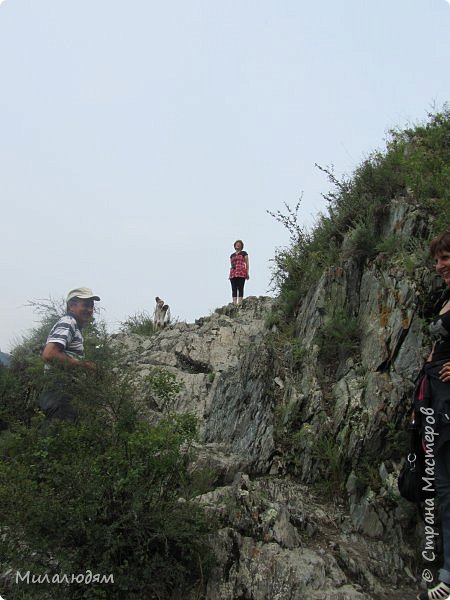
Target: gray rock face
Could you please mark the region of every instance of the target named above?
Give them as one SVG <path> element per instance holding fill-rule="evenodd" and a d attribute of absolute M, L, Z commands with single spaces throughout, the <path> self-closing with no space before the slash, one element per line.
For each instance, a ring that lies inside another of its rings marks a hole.
<path fill-rule="evenodd" d="M 117 345 L 127 349 L 127 360 L 137 369 L 138 377 L 143 380 L 154 368 L 163 368 L 175 374 L 178 381 L 182 382 L 182 389 L 172 403 L 161 404 L 155 397 L 154 409 L 164 412 L 170 410 L 194 413 L 200 419 L 201 439 L 206 443 L 215 443 L 224 453 L 230 453 L 240 456 L 239 467 L 244 466 L 250 472 L 265 472 L 270 466 L 271 455 L 274 449 L 273 430 L 273 375 L 272 360 L 264 341 L 265 331 L 264 322 L 273 302 L 270 298 L 245 298 L 241 309 L 230 305 L 213 313 L 210 317 L 200 319 L 194 324 L 179 323 L 150 338 L 134 335 L 118 334 L 115 338 Z"/>
<path fill-rule="evenodd" d="M 318 500 L 307 487 L 280 478 L 270 477 L 252 481 L 246 475 L 238 474 L 232 485 L 217 489 L 196 499 L 207 509 L 213 512 L 223 526 L 211 542 L 219 562 L 208 583 L 206 598 L 210 600 L 229 600 L 233 598 L 278 599 L 365 599 L 382 597 L 387 585 L 382 586 L 373 572 L 380 574 L 380 564 L 384 567 L 382 575 L 391 582 L 399 580 L 404 565 L 397 561 L 389 543 L 369 540 L 362 535 L 350 531 L 343 508 Z M 390 597 L 405 598 L 404 591 L 389 589 Z"/>
<path fill-rule="evenodd" d="M 116 335 L 117 346 L 126 347 L 127 361 L 135 367 L 142 383 L 152 370 L 161 368 L 174 374 L 184 387 L 169 401 L 143 391 L 151 419 L 168 411 L 193 412 L 200 420 L 201 442 L 197 448 L 197 464 L 215 470 L 218 488 L 196 499 L 220 520 L 220 529 L 210 542 L 219 562 L 207 585 L 207 600 L 254 600 L 414 598 L 420 583 L 416 547 L 420 547 L 420 538 L 414 538 L 414 508 L 400 499 L 395 484 L 402 453 L 383 459 L 388 438 L 402 427 L 417 374 L 428 349 L 418 311 L 420 297 L 417 289 L 433 289 L 433 278 L 426 272 L 411 271 L 380 253 L 375 260 L 363 262 L 349 256 L 344 265 L 329 268 L 304 297 L 295 322 L 295 341 L 302 351 L 301 363 L 294 368 L 274 343 L 279 334 L 266 330 L 265 319 L 274 301 L 269 298 L 246 298 L 240 308 L 229 305 L 192 324 L 178 323 L 151 337 Z M 356 322 L 359 330 L 358 346 L 349 353 L 337 352 L 334 364 L 324 359 L 319 337 L 324 325 L 340 311 Z M 385 236 L 422 236 L 427 224 L 419 208 L 404 201 L 394 202 L 384 224 Z M 288 480 L 285 449 L 294 437 L 296 482 Z M 336 489 L 333 501 L 320 496 L 316 486 L 326 481 Z M 277 418 L 277 442 L 274 432 Z"/>

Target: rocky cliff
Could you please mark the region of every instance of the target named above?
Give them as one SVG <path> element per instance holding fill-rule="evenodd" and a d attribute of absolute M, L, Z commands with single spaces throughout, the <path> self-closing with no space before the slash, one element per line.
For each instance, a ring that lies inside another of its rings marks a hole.
<path fill-rule="evenodd" d="M 396 487 L 396 476 L 404 450 L 402 434 L 414 381 L 426 352 L 427 339 L 422 320 L 424 296 L 438 286 L 428 270 L 416 269 L 411 255 L 407 265 L 381 252 L 371 261 L 348 252 L 343 263 L 329 268 L 303 298 L 290 336 L 267 324 L 274 299 L 247 297 L 240 308 L 230 304 L 191 324 L 177 323 L 151 337 L 120 334 L 114 338 L 142 379 L 155 368 L 170 371 L 184 385 L 170 402 L 145 393 L 151 419 L 167 411 L 188 411 L 196 414 L 201 425 L 195 465 L 209 468 L 213 488 L 196 499 L 217 517 L 221 527 L 211 541 L 218 563 L 206 587 L 208 600 L 254 600 L 414 598 L 420 583 L 422 533 L 413 507 L 400 499 Z M 426 235 L 428 217 L 410 201 L 393 201 L 383 220 L 384 236 L 405 239 Z M 330 334 L 329 324 L 343 316 L 353 325 L 351 345 Z"/>

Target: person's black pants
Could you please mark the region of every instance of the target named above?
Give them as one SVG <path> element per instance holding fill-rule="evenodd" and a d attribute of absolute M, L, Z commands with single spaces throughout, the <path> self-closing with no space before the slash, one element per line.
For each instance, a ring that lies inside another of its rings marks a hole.
<path fill-rule="evenodd" d="M 232 290 L 232 297 L 234 298 L 238 297 L 242 298 L 244 293 L 244 286 L 246 279 L 247 278 L 241 277 L 235 277 L 230 279 Z"/>

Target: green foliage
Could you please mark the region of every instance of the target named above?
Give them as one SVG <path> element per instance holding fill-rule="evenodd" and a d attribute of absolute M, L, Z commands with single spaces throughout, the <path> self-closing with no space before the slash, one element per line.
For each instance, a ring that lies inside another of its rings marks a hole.
<path fill-rule="evenodd" d="M 334 494 L 338 491 L 342 493 L 346 478 L 342 449 L 335 435 L 329 433 L 325 433 L 319 436 L 313 448 L 313 456 L 317 459 L 319 464 L 326 474 L 326 480 L 318 483 L 321 489 L 329 494 Z"/>
<path fill-rule="evenodd" d="M 35 398 L 16 415 L 18 401 L 27 397 L 29 388 L 39 390 L 42 386 L 43 361 L 29 352 L 21 364 L 26 366 L 25 375 L 19 370 L 0 369 L 0 418 L 9 424 L 0 434 L 0 521 L 2 528 L 0 539 L 0 567 L 39 574 L 82 574 L 89 570 L 94 573 L 114 576 L 114 584 L 29 585 L 25 583 L 13 586 L 16 597 L 28 598 L 107 599 L 159 599 L 186 598 L 202 583 L 211 561 L 206 540 L 211 526 L 202 509 L 190 500 L 198 489 L 205 487 L 212 476 L 199 468 L 190 470 L 191 446 L 197 435 L 197 421 L 193 415 L 171 415 L 152 426 L 142 421 L 135 401 L 136 385 L 133 371 L 124 367 L 119 355 L 110 345 L 105 332 L 96 326 L 87 336 L 90 356 L 97 364 L 96 372 L 76 371 L 55 365 L 45 377 L 45 387 L 63 387 L 79 410 L 80 422 L 76 427 L 57 421 L 47 422 L 36 408 Z M 154 372 L 148 382 L 155 394 L 166 401 L 173 399 L 180 386 L 171 373 Z"/>
<path fill-rule="evenodd" d="M 130 333 L 148 336 L 155 334 L 155 329 L 152 316 L 145 311 L 142 311 L 128 317 L 128 319 L 121 323 L 121 330 L 125 333 Z"/>
<path fill-rule="evenodd" d="M 344 240 L 342 248 L 342 255 L 343 259 L 354 258 L 361 260 L 368 258 L 372 258 L 376 253 L 376 246 L 377 238 L 373 230 L 371 225 L 364 221 L 357 223 Z"/>
<path fill-rule="evenodd" d="M 112 429 L 99 431 L 96 423 L 84 422 L 78 427 L 53 422 L 48 435 L 42 437 L 37 427 L 18 429 L 2 448 L 3 460 L 0 464 L 0 500 L 2 525 L 8 528 L 8 546 L 2 553 L 11 552 L 11 541 L 14 540 L 14 553 L 6 558 L 23 572 L 31 568 L 36 572 L 52 571 L 49 556 L 58 564 L 52 568 L 58 573 L 83 573 L 89 568 L 93 573 L 114 574 L 114 586 L 108 585 L 107 598 L 136 598 L 148 597 L 171 598 L 177 590 L 186 589 L 200 578 L 200 568 L 206 566 L 208 558 L 204 545 L 204 537 L 208 531 L 208 524 L 201 510 L 193 504 L 179 501 L 189 480 L 186 456 L 180 449 L 182 445 L 194 439 L 196 432 L 196 421 L 190 416 L 172 416 L 153 427 L 139 423 L 131 430 Z M 91 598 L 91 587 L 72 585 L 63 596 L 70 598 Z"/>
<path fill-rule="evenodd" d="M 25 421 L 29 419 L 33 411 L 30 407 L 33 401 L 33 396 L 32 391 L 26 388 L 20 381 L 22 373 L 17 373 L 10 369 L 0 364 L 0 424 L 2 424 L 2 428 L 9 426 L 11 422 L 18 420 Z"/>
<path fill-rule="evenodd" d="M 34 407 L 43 386 L 44 380 L 43 362 L 38 355 L 33 355 L 29 349 L 23 344 L 19 349 L 21 353 L 13 351 L 13 356 L 11 368 L 0 367 L 0 419 L 11 425 L 17 421 L 29 423 L 34 413 Z"/>
<path fill-rule="evenodd" d="M 287 214 L 267 212 L 288 230 L 290 245 L 286 248 L 278 249 L 273 260 L 272 277 L 273 288 L 279 292 L 278 308 L 286 320 L 295 315 L 303 298 L 328 267 L 341 265 L 344 260 L 352 259 L 362 261 L 374 258 L 378 252 L 388 252 L 394 254 L 403 243 L 391 236 L 389 240 L 383 239 L 383 225 L 391 200 L 402 197 L 403 201 L 421 205 L 428 210 L 431 217 L 427 235 L 432 236 L 448 228 L 450 221 L 450 110 L 446 105 L 442 111 L 429 116 L 428 122 L 400 131 L 391 131 L 385 150 L 372 153 L 349 177 L 338 180 L 330 169 L 319 167 L 327 176 L 333 189 L 323 196 L 327 202 L 327 212 L 319 215 L 313 230 L 308 231 L 300 224 L 299 213 L 300 201 L 292 208 L 285 204 Z M 422 240 L 422 251 L 417 253 L 419 261 L 427 261 L 424 250 L 428 240 Z M 407 266 L 409 272 L 419 265 L 410 260 Z"/>
<path fill-rule="evenodd" d="M 33 307 L 40 320 L 40 324 L 30 331 L 12 350 L 12 360 L 10 369 L 0 369 L 0 420 L 5 420 L 11 427 L 16 422 L 25 422 L 29 424 L 34 412 L 37 400 L 44 386 L 50 386 L 57 381 L 62 381 L 70 388 L 76 387 L 72 372 L 66 372 L 62 366 L 54 368 L 51 373 L 44 376 L 43 363 L 40 356 L 49 332 L 51 328 L 60 317 L 66 313 L 66 306 L 64 300 L 57 301 L 51 299 L 47 300 L 30 301 L 29 305 Z M 107 337 L 105 324 L 93 321 L 83 329 L 86 357 L 90 360 L 94 360 L 98 365 L 97 374 L 100 378 L 102 371 L 108 370 L 109 366 L 103 366 L 111 359 L 111 351 L 106 349 Z M 79 373 L 78 387 L 83 379 L 83 375 Z M 84 396 L 83 389 L 79 395 Z"/>
<path fill-rule="evenodd" d="M 359 325 L 356 319 L 348 315 L 345 310 L 341 309 L 336 311 L 326 318 L 318 336 L 320 351 L 320 357 L 323 361 L 328 362 L 348 356 L 357 349 L 360 339 L 360 330 Z"/>
<path fill-rule="evenodd" d="M 311 241 L 310 234 L 299 223 L 298 215 L 300 204 L 300 199 L 293 209 L 285 203 L 287 213 L 266 211 L 288 230 L 290 238 L 290 247 L 286 249 L 277 249 L 273 261 L 272 276 L 272 285 L 274 289 L 279 290 L 278 307 L 286 317 L 294 315 L 300 304 L 304 290 L 303 282 L 310 279 L 310 269 L 314 267 L 314 263 L 305 260 Z"/>
<path fill-rule="evenodd" d="M 410 446 L 410 432 L 403 427 L 399 429 L 395 422 L 389 420 L 386 425 L 386 434 L 384 448 L 388 451 L 382 453 L 381 458 L 383 460 L 398 460 L 398 457 L 406 454 Z"/>
<path fill-rule="evenodd" d="M 377 244 L 376 249 L 377 253 L 383 254 L 389 260 L 390 264 L 397 266 L 404 270 L 412 277 L 417 269 L 426 266 L 430 261 L 428 245 L 428 240 L 417 238 L 406 239 L 402 236 L 397 234 L 392 234 L 380 240 Z"/>
<path fill-rule="evenodd" d="M 429 201 L 428 205 L 432 212 L 434 216 L 432 223 L 432 236 L 437 235 L 443 232 L 448 230 L 450 226 L 450 202 L 448 198 L 440 198 Z"/>
<path fill-rule="evenodd" d="M 38 325 L 33 329 L 23 338 L 21 343 L 16 346 L 13 350 L 13 356 L 18 359 L 25 354 L 39 354 L 45 344 L 46 339 L 51 327 L 55 324 L 58 319 L 66 313 L 66 303 L 64 299 L 57 300 L 50 298 L 48 299 L 33 300 L 28 302 L 28 306 L 31 307 L 38 318 Z"/>
<path fill-rule="evenodd" d="M 314 467 L 310 469 L 314 476 L 314 486 L 322 494 L 327 496 L 334 495 L 338 492 L 342 492 L 346 479 L 346 467 L 343 452 L 339 441 L 334 433 L 324 430 L 316 431 L 310 424 L 303 421 L 300 412 L 300 406 L 295 404 L 284 404 L 277 407 L 275 411 L 275 431 L 277 442 L 283 449 L 284 458 L 289 472 L 295 475 L 299 475 L 299 468 L 304 468 L 304 461 L 302 457 L 306 451 L 313 457 Z"/>
<path fill-rule="evenodd" d="M 293 371 L 299 370 L 302 365 L 305 358 L 306 352 L 304 347 L 301 341 L 297 336 L 290 341 L 291 361 L 291 367 Z"/>
<path fill-rule="evenodd" d="M 11 352 L 12 360 L 10 369 L 0 369 L 0 419 L 7 423 L 11 426 L 14 422 L 29 422 L 34 412 L 34 407 L 43 384 L 43 363 L 39 357 L 49 332 L 54 323 L 65 313 L 64 301 L 49 300 L 31 301 L 29 304 L 40 317 L 40 324 L 30 331 L 16 346 Z"/>
<path fill-rule="evenodd" d="M 183 384 L 177 380 L 175 374 L 162 369 L 152 369 L 146 378 L 146 385 L 149 393 L 152 398 L 156 398 L 159 402 L 157 404 L 166 406 L 173 401 L 177 394 L 181 391 Z"/>
<path fill-rule="evenodd" d="M 446 105 L 442 111 L 430 114 L 427 122 L 405 130 L 391 132 L 392 139 L 388 145 L 389 150 L 398 154 L 400 158 L 399 163 L 404 182 L 418 200 L 438 199 L 447 205 L 450 198 L 450 108 Z M 444 227 L 448 228 L 448 221 Z"/>
<path fill-rule="evenodd" d="M 402 237 L 397 234 L 392 234 L 385 237 L 378 241 L 376 248 L 377 253 L 383 253 L 389 256 L 393 256 L 403 250 L 405 246 L 405 241 Z"/>
<path fill-rule="evenodd" d="M 376 494 L 378 494 L 382 487 L 382 481 L 379 470 L 379 465 L 381 461 L 373 457 L 370 458 L 366 456 L 361 458 L 359 464 L 355 469 L 356 483 L 357 487 L 361 492 L 365 492 L 369 488 Z"/>
<path fill-rule="evenodd" d="M 270 330 L 272 329 L 276 330 L 284 324 L 283 315 L 279 306 L 274 306 L 270 311 L 268 311 L 265 317 L 265 327 Z"/>
<path fill-rule="evenodd" d="M 359 457 L 358 462 L 354 469 L 358 486 L 363 493 L 368 487 L 377 495 L 383 486 L 383 482 L 380 473 L 380 466 L 382 463 L 389 464 L 392 462 L 397 463 L 400 457 L 408 453 L 410 446 L 410 433 L 403 425 L 400 429 L 394 420 L 387 420 L 385 428 L 383 432 L 384 439 L 379 450 L 368 453 L 364 453 Z"/>

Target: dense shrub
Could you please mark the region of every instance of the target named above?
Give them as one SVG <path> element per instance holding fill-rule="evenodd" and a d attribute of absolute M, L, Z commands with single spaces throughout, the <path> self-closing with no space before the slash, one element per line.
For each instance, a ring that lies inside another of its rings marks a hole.
<path fill-rule="evenodd" d="M 35 410 L 37 399 L 44 384 L 49 385 L 49 377 L 44 377 L 43 364 L 40 355 L 51 327 L 66 311 L 66 305 L 64 299 L 58 300 L 49 299 L 29 302 L 39 317 L 39 324 L 26 335 L 12 350 L 11 368 L 0 370 L 0 420 L 6 421 L 11 426 L 16 422 L 30 424 L 30 420 Z M 86 326 L 83 331 L 86 354 L 88 358 L 95 361 L 99 367 L 98 373 L 108 370 L 111 357 L 111 350 L 107 349 L 107 337 L 105 324 L 94 321 Z M 63 378 L 66 386 L 73 386 L 73 379 L 70 372 L 64 375 L 61 369 L 57 378 Z"/>
<path fill-rule="evenodd" d="M 152 316 L 145 311 L 142 311 L 128 317 L 128 319 L 121 323 L 121 330 L 126 333 L 132 333 L 142 335 L 153 335 L 155 331 L 153 320 Z"/>
<path fill-rule="evenodd" d="M 54 423 L 46 436 L 41 435 L 37 427 L 17 429 L 2 445 L 2 461 L 0 465 L 0 498 L 2 526 L 9 530 L 1 552 L 21 573 L 84 573 L 89 569 L 94 573 L 113 574 L 115 583 L 99 587 L 94 597 L 92 586 L 72 585 L 62 594 L 68 598 L 124 598 L 171 598 L 187 590 L 200 579 L 200 570 L 207 562 L 204 539 L 209 527 L 200 509 L 190 503 L 179 501 L 188 480 L 187 455 L 180 450 L 182 445 L 195 437 L 195 421 L 189 416 L 169 418 L 154 427 L 141 424 L 131 431 L 116 429 L 98 431 L 96 424 L 85 422 L 77 427 Z M 61 589 L 54 597 L 61 597 Z"/>
<path fill-rule="evenodd" d="M 189 467 L 191 442 L 196 438 L 197 424 L 193 415 L 171 415 L 154 425 L 143 422 L 135 398 L 136 386 L 134 373 L 125 367 L 97 326 L 88 337 L 89 358 L 96 360 L 96 373 L 74 373 L 71 369 L 55 368 L 45 378 L 45 386 L 64 385 L 80 410 L 80 423 L 76 426 L 54 421 L 48 424 L 32 402 L 26 415 L 14 415 L 15 401 L 26 393 L 23 386 L 34 385 L 37 391 L 43 383 L 40 375 L 34 379 L 30 365 L 25 381 L 13 370 L 0 369 L 0 397 L 4 414 L 10 417 L 8 428 L 0 432 L 0 567 L 2 572 L 9 568 L 13 572 L 55 575 L 94 573 L 113 577 L 114 583 L 28 584 L 10 584 L 9 593 L 18 598 L 117 599 L 151 599 L 188 598 L 193 589 L 201 585 L 210 561 L 206 539 L 210 526 L 202 510 L 189 499 L 197 492 Z M 146 384 L 160 398 L 171 400 L 179 387 L 172 375 L 159 371 L 150 375 Z M 36 357 L 29 360 L 36 372 L 42 373 L 42 362 Z"/>

